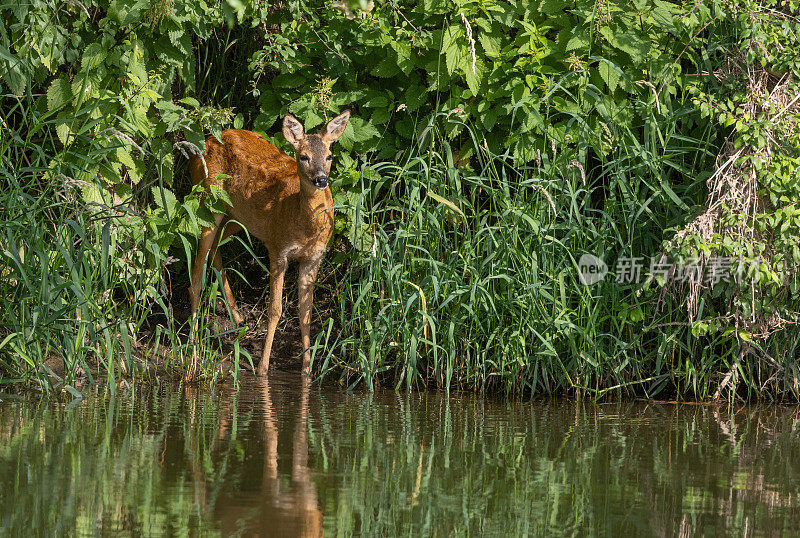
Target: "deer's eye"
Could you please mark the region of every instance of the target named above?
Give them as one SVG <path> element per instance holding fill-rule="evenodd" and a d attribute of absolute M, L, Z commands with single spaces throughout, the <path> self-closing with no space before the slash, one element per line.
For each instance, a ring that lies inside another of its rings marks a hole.
<path fill-rule="evenodd" d="M 332 159 L 332 155 L 328 155 L 326 159 L 327 161 L 331 161 Z"/>
<path fill-rule="evenodd" d="M 310 159 L 308 155 L 302 154 L 304 155 L 300 155 L 300 160 L 304 162 L 309 162 Z"/>

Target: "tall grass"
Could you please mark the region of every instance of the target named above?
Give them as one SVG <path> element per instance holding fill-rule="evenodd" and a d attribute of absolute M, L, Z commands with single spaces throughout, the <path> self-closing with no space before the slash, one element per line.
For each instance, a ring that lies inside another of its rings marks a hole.
<path fill-rule="evenodd" d="M 669 323 L 678 317 L 671 311 L 679 306 L 667 299 L 667 308 L 654 308 L 660 292 L 655 283 L 625 286 L 614 282 L 613 268 L 618 256 L 650 256 L 658 253 L 671 228 L 686 218 L 687 203 L 697 202 L 702 194 L 686 176 L 707 166 L 713 132 L 699 128 L 695 138 L 680 133 L 692 124 L 685 111 L 677 107 L 660 115 L 653 112 L 639 131 L 612 133 L 621 143 L 593 167 L 584 171 L 577 154 L 563 154 L 555 145 L 533 166 L 519 166 L 507 155 L 492 154 L 472 136 L 476 171 L 457 166 L 452 148 L 438 129 L 445 121 L 459 121 L 444 114 L 430 123 L 419 146 L 401 163 L 375 166 L 379 180 L 365 173 L 357 210 L 366 215 L 375 244 L 372 254 L 364 251 L 338 294 L 340 316 L 336 324 L 331 321 L 319 337 L 317 359 L 325 376 L 337 371 L 349 382 L 373 385 L 378 380 L 409 388 L 426 386 L 533 393 L 641 394 L 653 397 L 665 389 L 705 397 L 715 382 L 716 362 L 725 360 L 725 352 L 699 356 L 686 326 Z M 613 272 L 601 283 L 585 287 L 578 278 L 578 260 L 583 253 L 591 253 L 605 260 Z"/>
<path fill-rule="evenodd" d="M 87 179 L 86 170 L 114 162 L 116 146 L 108 147 L 89 137 L 78 138 L 73 145 L 83 148 L 79 153 L 61 145 L 55 136 L 53 120 L 38 115 L 35 107 L 28 99 L 3 96 L 5 133 L 0 141 L 0 173 L 4 185 L 0 193 L 0 298 L 4 305 L 0 312 L 0 382 L 31 381 L 46 390 L 54 386 L 75 392 L 74 379 L 86 377 L 91 383 L 96 373 L 114 383 L 122 378 L 137 379 L 167 369 L 178 370 L 188 376 L 213 375 L 215 354 L 205 338 L 198 343 L 204 350 L 202 364 L 186 366 L 186 357 L 197 356 L 184 330 L 184 320 L 174 320 L 171 298 L 171 284 L 163 267 L 172 262 L 163 240 L 164 230 L 171 225 L 144 207 L 151 197 L 164 193 L 159 169 L 148 170 L 151 181 L 142 183 L 124 197 L 103 189 L 103 178 Z M 92 111 L 90 106 L 74 122 L 90 123 Z M 207 334 L 206 328 L 200 325 L 198 332 Z"/>
<path fill-rule="evenodd" d="M 681 393 L 707 397 L 729 358 L 712 347 L 706 355 L 696 356 L 696 339 L 679 325 L 666 331 L 651 327 L 674 321 L 669 300 L 657 319 L 649 318 L 657 292 L 616 285 L 610 278 L 590 288 L 578 282 L 577 259 L 589 251 L 612 265 L 619 255 L 647 256 L 657 252 L 670 226 L 679 225 L 686 214 L 684 202 L 702 194 L 685 190 L 680 180 L 687 170 L 703 168 L 712 132 L 692 138 L 677 134 L 684 114 L 679 109 L 664 116 L 652 115 L 639 132 L 612 133 L 623 143 L 588 170 L 575 163 L 587 160 L 554 147 L 531 166 L 518 166 L 509 155 L 492 154 L 472 135 L 473 169 L 461 166 L 441 129 L 446 122 L 460 122 L 454 114 L 432 119 L 417 147 L 399 162 L 363 167 L 361 194 L 350 216 L 368 223 L 352 241 L 366 250 L 353 251 L 345 285 L 337 287 L 338 319 L 325 320 L 314 350 L 322 377 L 338 373 L 351 384 L 383 382 L 408 388 L 434 387 L 551 394 L 565 391 L 601 395 L 611 390 L 654 396 L 666 387 Z M 31 378 L 44 387 L 62 384 L 71 391 L 74 378 L 96 372 L 112 381 L 125 377 L 141 378 L 163 366 L 178 368 L 187 377 L 214 375 L 217 355 L 209 326 L 198 326 L 200 353 L 181 319 L 174 319 L 171 291 L 181 292 L 193 246 L 185 240 L 168 251 L 159 233 L 165 224 L 144 209 L 152 186 L 162 187 L 158 169 L 149 170 L 152 179 L 121 199 L 80 179 L 90 164 L 110 162 L 114 149 L 81 139 L 87 150 L 76 156 L 58 146 L 47 120 L 36 125 L 30 104 L 16 98 L 8 111 L 9 130 L 0 147 L 0 165 L 7 188 L 2 192 L 0 230 L 4 264 L 0 294 L 13 308 L 2 309 L 0 349 L 6 380 Z M 181 257 L 180 282 L 170 282 L 164 268 L 171 254 Z M 218 290 L 212 271 L 205 305 L 215 302 Z M 51 359 L 63 360 L 64 371 L 53 371 Z M 236 346 L 236 363 L 247 351 Z M 89 122 L 90 112 L 75 121 Z"/>

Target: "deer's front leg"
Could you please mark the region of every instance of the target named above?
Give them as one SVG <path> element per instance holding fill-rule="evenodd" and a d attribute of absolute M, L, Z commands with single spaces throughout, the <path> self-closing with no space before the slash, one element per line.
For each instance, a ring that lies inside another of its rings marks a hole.
<path fill-rule="evenodd" d="M 310 325 L 313 303 L 314 282 L 320 265 L 321 256 L 311 261 L 303 263 L 300 267 L 298 282 L 299 310 L 299 316 L 301 336 L 301 341 L 303 349 L 303 354 L 302 373 L 304 377 L 309 374 L 311 358 L 310 349 Z"/>
<path fill-rule="evenodd" d="M 268 326 L 262 358 L 257 371 L 257 375 L 262 377 L 267 375 L 274 336 L 277 325 L 282 313 L 282 296 L 285 272 L 289 261 L 285 258 L 270 258 L 270 291 L 268 317 Z"/>

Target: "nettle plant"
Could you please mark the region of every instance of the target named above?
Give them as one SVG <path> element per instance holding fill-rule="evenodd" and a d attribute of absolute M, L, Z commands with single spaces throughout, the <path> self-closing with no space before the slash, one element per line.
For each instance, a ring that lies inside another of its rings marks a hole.
<path fill-rule="evenodd" d="M 305 119 L 307 129 L 323 123 L 327 115 L 347 106 L 357 108 L 353 123 L 341 141 L 344 150 L 370 154 L 379 159 L 394 159 L 415 140 L 437 114 L 455 112 L 459 121 L 444 122 L 444 132 L 462 157 L 469 157 L 470 149 L 463 126 L 466 121 L 494 154 L 508 152 L 521 163 L 543 158 L 554 142 L 560 146 L 587 147 L 602 157 L 617 144 L 626 127 L 635 129 L 655 102 L 673 100 L 681 91 L 684 64 L 689 66 L 694 58 L 679 53 L 705 21 L 700 12 L 684 17 L 681 5 L 660 0 L 545 2 L 539 3 L 461 0 L 390 1 L 350 20 L 325 1 L 295 1 L 261 14 L 267 34 L 265 46 L 252 57 L 253 86 L 261 111 L 255 122 L 260 130 L 269 131 L 287 110 Z"/>
<path fill-rule="evenodd" d="M 34 2 L 1 9 L 5 29 L 0 34 L 2 80 L 13 95 L 36 95 L 37 112 L 47 122 L 41 127 L 63 147 L 53 161 L 77 160 L 94 202 L 107 191 L 125 201 L 135 193 L 146 197 L 154 177 L 161 187 L 172 189 L 175 138 L 184 138 L 202 149 L 204 137 L 225 125 L 244 126 L 266 133 L 277 133 L 276 120 L 289 111 L 303 119 L 306 129 L 313 129 L 347 106 L 355 113 L 341 141 L 341 158 L 338 202 L 351 214 L 364 161 L 395 160 L 422 140 L 432 122 L 437 122 L 457 165 L 470 164 L 476 141 L 493 153 L 525 162 L 553 163 L 563 171 L 576 160 L 586 168 L 591 155 L 603 160 L 624 138 L 639 135 L 646 117 L 672 109 L 670 102 L 681 99 L 687 69 L 694 72 L 700 60 L 686 47 L 706 22 L 708 9 L 700 6 L 687 15 L 680 5 L 659 0 L 544 2 L 539 4 L 522 2 L 426 0 L 340 3 L 319 0 L 267 5 L 252 1 L 97 0 L 77 3 Z M 198 63 L 198 43 L 225 37 L 214 33 L 226 25 L 241 29 L 225 47 L 258 46 L 246 67 L 235 61 L 213 66 L 214 79 L 225 70 L 227 80 L 249 79 L 249 89 L 258 102 L 258 114 L 192 98 L 209 79 Z M 93 163 L 79 159 L 89 145 L 104 150 L 105 158 Z"/>

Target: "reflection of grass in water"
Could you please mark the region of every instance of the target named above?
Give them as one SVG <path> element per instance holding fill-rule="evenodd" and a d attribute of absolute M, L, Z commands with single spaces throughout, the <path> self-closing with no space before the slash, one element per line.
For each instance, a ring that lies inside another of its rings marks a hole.
<path fill-rule="evenodd" d="M 187 475 L 184 468 L 175 473 L 164 458 L 166 453 L 174 448 L 176 433 L 175 419 L 188 417 L 180 392 L 138 392 L 134 401 L 111 397 L 107 391 L 100 390 L 86 402 L 65 407 L 44 403 L 40 406 L 6 403 L 0 414 L 0 479 L 1 529 L 13 536 L 30 535 L 32 529 L 51 536 L 92 535 L 97 533 L 148 534 L 170 528 L 176 531 L 209 524 L 197 507 L 193 487 L 174 487 Z M 186 426 L 186 432 L 203 432 L 209 421 Z M 190 447 L 189 437 L 177 436 L 188 454 L 198 447 Z"/>
<path fill-rule="evenodd" d="M 313 440 L 311 456 L 333 468 L 348 469 L 345 474 L 320 478 L 320 492 L 328 488 L 340 493 L 323 511 L 341 528 L 354 528 L 381 535 L 427 535 L 452 529 L 462 534 L 525 535 L 677 535 L 683 514 L 697 516 L 683 527 L 695 533 L 723 528 L 734 534 L 745 529 L 744 514 L 764 530 L 800 523 L 795 513 L 797 486 L 783 476 L 783 468 L 764 465 L 765 437 L 755 437 L 756 429 L 775 428 L 770 437 L 792 442 L 792 428 L 785 425 L 785 412 L 759 423 L 758 415 L 740 417 L 739 447 L 719 438 L 720 426 L 731 420 L 715 417 L 712 409 L 689 411 L 672 407 L 644 411 L 641 406 L 616 407 L 618 416 L 607 420 L 600 409 L 580 405 L 562 406 L 491 405 L 476 399 L 454 400 L 449 406 L 444 398 L 396 398 L 393 402 L 363 400 L 354 409 L 333 404 L 326 410 L 327 424 L 316 424 L 320 436 Z M 726 478 L 735 470 L 750 477 L 747 491 L 738 491 Z M 780 503 L 756 477 L 767 473 L 772 484 L 781 484 Z M 701 504 L 692 506 L 687 501 L 693 490 L 700 496 Z M 337 441 L 345 438 L 352 451 L 341 451 Z"/>
<path fill-rule="evenodd" d="M 790 463 L 800 458 L 800 446 L 794 434 L 798 424 L 789 411 L 745 409 L 732 414 L 714 407 L 618 405 L 602 406 L 504 403 L 471 397 L 449 398 L 438 395 L 347 395 L 310 390 L 306 429 L 300 408 L 305 400 L 294 378 L 274 381 L 269 407 L 262 388 L 246 387 L 240 395 L 226 390 L 216 394 L 187 387 L 180 390 L 136 391 L 132 397 L 112 398 L 106 390 L 77 405 L 28 405 L 6 400 L 0 412 L 0 529 L 11 535 L 23 535 L 34 529 L 58 535 L 105 533 L 213 533 L 232 513 L 252 530 L 266 510 L 293 510 L 300 495 L 318 499 L 326 534 L 399 535 L 676 535 L 680 532 L 742 534 L 746 527 L 763 533 L 800 526 L 797 504 L 799 476 Z M 277 441 L 277 497 L 265 489 L 268 435 Z M 311 483 L 301 487 L 292 478 L 297 457 L 307 451 Z M 271 433 L 266 418 L 273 416 L 275 432 Z"/>

